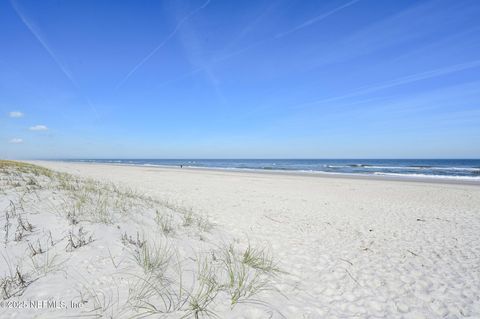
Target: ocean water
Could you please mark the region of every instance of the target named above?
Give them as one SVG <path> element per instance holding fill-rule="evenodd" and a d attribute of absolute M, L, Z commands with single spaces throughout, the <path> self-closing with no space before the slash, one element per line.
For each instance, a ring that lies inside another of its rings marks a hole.
<path fill-rule="evenodd" d="M 453 178 L 480 181 L 480 159 L 70 159 L 64 161 L 103 163 L 144 166 L 162 166 L 189 167 L 229 169 L 294 171 L 316 173 L 349 174 L 380 175 L 443 178 Z"/>

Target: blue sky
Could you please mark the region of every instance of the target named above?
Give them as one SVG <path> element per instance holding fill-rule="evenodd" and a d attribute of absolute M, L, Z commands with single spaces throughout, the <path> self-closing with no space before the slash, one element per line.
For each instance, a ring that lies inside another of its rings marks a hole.
<path fill-rule="evenodd" d="M 298 1 L 226 1 L 222 0 L 160 1 L 118 1 L 0 0 L 0 157 L 15 158 L 480 158 L 480 14 L 480 1 L 376 1 L 372 0 Z"/>

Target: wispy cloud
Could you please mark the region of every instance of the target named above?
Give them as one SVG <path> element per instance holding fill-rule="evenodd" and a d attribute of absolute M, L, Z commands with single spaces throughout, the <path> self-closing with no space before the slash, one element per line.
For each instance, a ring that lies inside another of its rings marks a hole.
<path fill-rule="evenodd" d="M 309 19 L 298 25 L 288 30 L 281 33 L 279 33 L 274 37 L 277 38 L 281 38 L 305 28 L 310 26 L 325 19 L 341 10 L 342 10 L 350 6 L 351 6 L 360 1 L 361 0 L 353 0 L 335 8 L 327 12 L 310 19 Z"/>
<path fill-rule="evenodd" d="M 332 103 L 340 102 L 344 106 L 352 105 L 352 101 L 356 104 L 359 98 L 367 99 L 369 95 L 380 91 L 425 80 L 427 80 L 443 76 L 447 76 L 454 73 L 476 68 L 480 68 L 480 60 L 476 60 L 464 63 L 457 64 L 435 69 L 408 75 L 387 81 L 357 88 L 347 93 L 310 101 L 302 103 L 285 106 L 286 109 L 291 110 L 298 110 L 321 106 L 322 105 L 332 105 Z M 262 107 L 257 107 L 251 111 L 244 114 L 244 118 L 249 118 L 259 113 L 277 108 L 279 105 L 269 105 Z M 405 104 L 402 104 L 401 108 L 405 108 Z M 428 97 L 432 100 L 433 100 L 433 97 Z M 369 101 L 368 99 L 363 101 Z"/>
<path fill-rule="evenodd" d="M 14 118 L 20 118 L 24 116 L 24 113 L 23 113 L 19 111 L 12 111 L 10 112 L 9 113 L 9 117 Z"/>
<path fill-rule="evenodd" d="M 29 130 L 34 131 L 47 131 L 48 129 L 48 127 L 44 125 L 37 125 L 30 127 Z"/>
<path fill-rule="evenodd" d="M 218 101 L 224 104 L 228 102 L 222 91 L 221 86 L 221 80 L 216 73 L 211 62 L 205 59 L 205 49 L 197 30 L 190 22 L 186 22 L 184 27 L 180 30 L 178 38 L 184 49 L 186 58 L 190 64 L 199 70 L 205 77 L 212 89 Z"/>
<path fill-rule="evenodd" d="M 361 0 L 353 0 L 322 14 L 307 20 L 291 29 L 285 31 L 269 37 L 255 41 L 239 49 L 219 57 L 214 58 L 209 65 L 197 67 L 192 70 L 181 75 L 176 78 L 160 83 L 160 87 L 185 79 L 202 71 L 206 71 L 217 63 L 226 61 L 245 52 L 262 45 L 270 41 L 280 39 L 293 33 L 317 23 L 338 12 L 359 2 Z M 243 33 L 250 32 L 250 30 L 257 21 L 254 21 L 253 26 L 248 26 L 240 33 L 239 38 L 243 37 Z"/>
<path fill-rule="evenodd" d="M 20 7 L 17 5 L 16 0 L 9 0 L 14 10 L 20 19 L 27 28 L 34 36 L 48 53 L 57 65 L 69 80 L 77 87 L 78 86 L 72 74 L 65 64 L 61 61 L 50 47 L 42 35 L 39 28 L 30 20 L 24 15 Z"/>
<path fill-rule="evenodd" d="M 19 138 L 13 138 L 9 140 L 9 143 L 12 144 L 19 144 L 23 143 L 23 139 Z"/>
<path fill-rule="evenodd" d="M 435 42 L 445 41 L 449 38 L 462 32 L 467 32 L 466 28 L 458 28 L 458 21 L 468 21 L 470 15 L 477 11 L 478 6 L 476 1 L 455 1 L 431 0 L 429 1 L 417 1 L 407 5 L 402 9 L 391 14 L 373 20 L 366 24 L 361 24 L 352 32 L 322 46 L 322 50 L 311 57 L 310 63 L 315 67 L 320 67 L 374 54 L 377 54 L 383 50 L 394 49 L 397 57 L 424 49 Z M 447 51 L 457 48 L 458 42 L 449 47 L 442 46 L 438 53 L 432 52 L 424 54 L 430 56 L 440 54 L 448 54 Z M 437 37 L 439 30 L 439 24 L 442 24 L 442 37 Z M 470 32 L 476 28 L 467 27 Z M 476 34 L 472 34 L 470 38 L 475 39 Z M 459 54 L 452 54 L 451 60 Z M 409 44 L 416 42 L 413 47 Z"/>
<path fill-rule="evenodd" d="M 231 39 L 225 46 L 222 50 L 222 52 L 227 52 L 232 48 L 242 39 L 248 34 L 257 28 L 257 25 L 267 17 L 273 9 L 277 7 L 281 2 L 277 2 L 268 6 L 267 8 L 263 10 L 252 19 L 248 20 L 251 21 L 245 25 L 236 36 Z"/>
<path fill-rule="evenodd" d="M 59 67 L 62 72 L 68 79 L 75 88 L 80 92 L 80 87 L 74 77 L 72 73 L 68 68 L 55 53 L 49 45 L 43 36 L 39 28 L 26 16 L 18 5 L 16 0 L 10 0 L 12 7 L 20 19 L 26 27 L 32 34 L 40 43 L 54 61 L 57 66 Z M 89 97 L 83 97 L 96 116 L 98 116 L 98 113 L 96 109 L 88 98 Z"/>
<path fill-rule="evenodd" d="M 314 105 L 337 101 L 372 93 L 383 90 L 420 81 L 438 77 L 448 75 L 457 72 L 480 67 L 480 60 L 475 60 L 469 62 L 448 66 L 427 71 L 413 74 L 402 77 L 381 83 L 368 86 L 361 87 L 346 94 L 318 100 L 296 105 L 295 109 L 311 105 Z"/>
<path fill-rule="evenodd" d="M 189 13 L 181 19 L 179 21 L 171 32 L 167 36 L 162 42 L 161 42 L 151 51 L 135 65 L 119 83 L 117 86 L 117 89 L 124 85 L 133 74 L 144 64 L 154 55 L 172 38 L 173 38 L 178 31 L 184 23 L 198 12 L 208 6 L 211 0 L 207 0 L 204 4 Z"/>

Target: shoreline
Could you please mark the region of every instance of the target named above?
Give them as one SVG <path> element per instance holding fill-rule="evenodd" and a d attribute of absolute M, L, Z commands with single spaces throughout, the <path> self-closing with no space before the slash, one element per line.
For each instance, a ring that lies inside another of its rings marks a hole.
<path fill-rule="evenodd" d="M 48 163 L 58 163 L 88 165 L 131 167 L 136 167 L 146 169 L 163 169 L 175 171 L 197 171 L 202 172 L 207 171 L 216 172 L 249 174 L 292 176 L 332 179 L 344 179 L 382 181 L 407 182 L 432 184 L 455 185 L 465 185 L 480 186 L 480 179 L 476 180 L 471 180 L 460 177 L 416 176 L 408 175 L 400 176 L 375 174 L 347 173 L 339 173 L 316 171 L 277 170 L 271 170 L 247 168 L 231 168 L 209 167 L 199 167 L 185 166 L 181 168 L 171 165 L 144 165 L 120 163 L 109 163 L 93 162 L 46 160 L 25 160 L 21 162 L 37 164 Z"/>

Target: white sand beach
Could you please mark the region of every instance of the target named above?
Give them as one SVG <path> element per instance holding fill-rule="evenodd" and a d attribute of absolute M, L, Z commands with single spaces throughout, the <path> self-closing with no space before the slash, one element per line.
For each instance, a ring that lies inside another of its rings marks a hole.
<path fill-rule="evenodd" d="M 480 318 L 480 186 L 468 185 L 364 179 L 249 172 L 234 172 L 214 170 L 140 167 L 113 165 L 37 161 L 32 163 L 54 170 L 127 187 L 184 211 L 190 210 L 199 216 L 207 216 L 215 226 L 200 239 L 214 245 L 230 241 L 244 247 L 249 243 L 254 247 L 263 247 L 274 259 L 280 271 L 270 278 L 269 287 L 254 297 L 252 302 L 239 303 L 238 307 L 226 307 L 215 301 L 210 304 L 212 313 L 222 318 Z M 85 228 L 96 240 L 82 248 L 91 252 L 75 257 L 77 272 L 85 271 L 79 276 L 72 276 L 65 270 L 51 279 L 34 281 L 17 300 L 47 297 L 51 295 L 75 296 L 74 281 L 82 276 L 90 285 L 90 289 L 100 291 L 112 286 L 111 272 L 123 273 L 110 265 L 125 259 L 123 249 L 111 243 L 115 231 L 115 222 L 111 225 L 85 224 Z M 44 312 L 32 309 L 25 312 L 2 309 L 2 317 L 26 317 L 38 314 L 50 316 L 81 313 L 78 309 L 69 309 L 64 312 Z M 132 223 L 118 226 L 134 235 L 137 227 L 144 226 L 141 218 Z M 181 232 L 171 237 L 184 253 L 183 243 L 187 243 Z M 102 315 L 122 316 L 118 304 Z M 0 209 L 6 210 L 13 195 L 6 192 Z M 34 224 L 47 222 L 32 215 L 28 219 Z M 89 273 L 95 272 L 97 280 L 89 281 Z M 126 291 L 119 291 L 119 299 L 125 298 Z M 73 267 L 71 258 L 64 264 Z M 172 313 L 171 318 L 179 317 L 178 313 Z M 63 286 L 67 291 L 58 291 Z M 52 216 L 48 222 L 55 222 Z"/>

